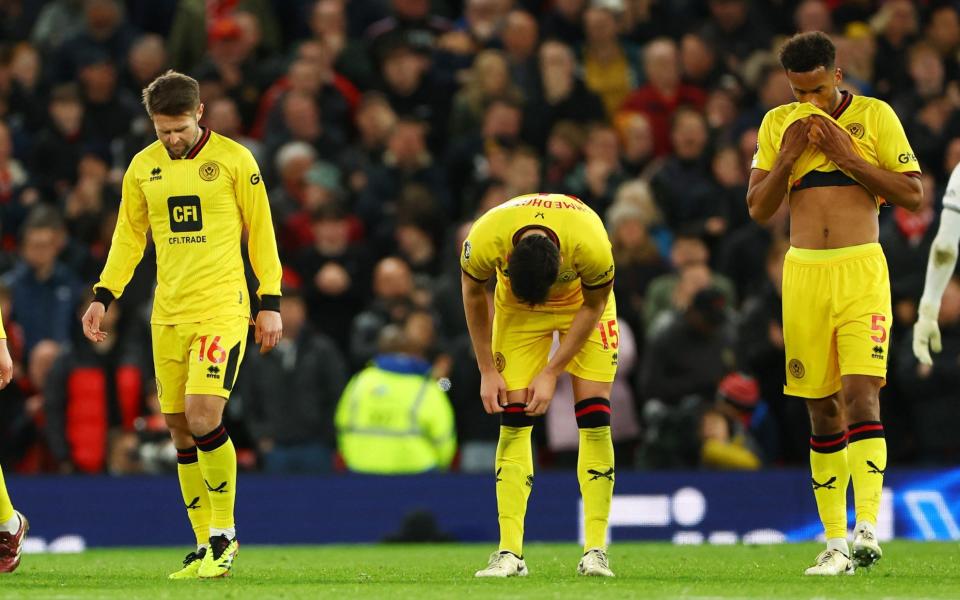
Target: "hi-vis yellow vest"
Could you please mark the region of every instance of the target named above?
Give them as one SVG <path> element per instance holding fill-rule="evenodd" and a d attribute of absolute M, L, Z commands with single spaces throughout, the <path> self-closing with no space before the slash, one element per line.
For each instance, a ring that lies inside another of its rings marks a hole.
<path fill-rule="evenodd" d="M 401 373 L 371 366 L 352 377 L 342 395 L 335 416 L 339 450 L 348 468 L 352 471 L 371 474 L 409 474 L 448 468 L 456 449 L 456 443 L 453 410 L 446 395 L 429 375 Z"/>

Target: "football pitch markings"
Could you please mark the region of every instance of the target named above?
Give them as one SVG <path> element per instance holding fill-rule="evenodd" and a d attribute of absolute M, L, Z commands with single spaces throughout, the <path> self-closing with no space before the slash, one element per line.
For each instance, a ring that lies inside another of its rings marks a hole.
<path fill-rule="evenodd" d="M 18 572 L 0 577 L 0 598 L 180 598 L 212 593 L 228 598 L 418 598 L 553 598 L 637 598 L 711 600 L 866 598 L 873 600 L 907 600 L 960 598 L 960 547 L 955 543 L 889 542 L 884 545 L 884 558 L 872 571 L 832 578 L 812 578 L 801 575 L 820 549 L 819 544 L 787 544 L 772 546 L 679 546 L 655 543 L 615 543 L 610 549 L 611 567 L 618 577 L 611 579 L 585 579 L 574 574 L 581 550 L 574 544 L 530 544 L 524 549 L 531 576 L 506 580 L 476 580 L 472 573 L 484 566 L 493 546 L 473 544 L 326 546 L 241 546 L 233 576 L 226 580 L 168 581 L 166 575 L 177 568 L 188 548 L 149 548 L 93 549 L 77 555 L 27 554 Z"/>

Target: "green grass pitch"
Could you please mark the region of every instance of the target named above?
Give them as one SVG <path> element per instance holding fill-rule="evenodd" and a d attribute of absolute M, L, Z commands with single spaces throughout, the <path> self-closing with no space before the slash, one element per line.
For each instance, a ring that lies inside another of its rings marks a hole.
<path fill-rule="evenodd" d="M 529 544 L 525 551 L 531 576 L 504 580 L 475 580 L 473 572 L 484 565 L 492 546 L 470 544 L 282 547 L 242 546 L 231 578 L 205 581 L 167 581 L 164 576 L 177 566 L 186 549 L 99 549 L 73 555 L 26 555 L 18 572 L 0 577 L 0 598 L 289 598 L 352 597 L 401 599 L 452 598 L 459 600 L 486 598 L 688 598 L 702 600 L 737 598 L 842 598 L 891 599 L 960 598 L 960 546 L 952 543 L 889 542 L 884 545 L 885 557 L 873 570 L 834 578 L 809 578 L 801 575 L 820 549 L 820 544 L 792 544 L 772 546 L 677 546 L 655 543 L 622 543 L 611 546 L 610 557 L 616 579 L 586 579 L 575 575 L 580 550 L 573 544 Z"/>

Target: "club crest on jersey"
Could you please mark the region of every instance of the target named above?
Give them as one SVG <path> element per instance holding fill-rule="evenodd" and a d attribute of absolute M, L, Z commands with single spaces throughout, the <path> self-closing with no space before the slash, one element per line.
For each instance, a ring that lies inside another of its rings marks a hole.
<path fill-rule="evenodd" d="M 559 274 L 557 281 L 564 282 L 564 283 L 569 282 L 575 279 L 577 275 L 575 271 L 571 270 L 567 270 Z"/>
<path fill-rule="evenodd" d="M 468 261 L 470 259 L 472 247 L 471 248 L 471 243 L 469 240 L 465 240 L 463 246 L 463 254 L 464 260 Z"/>
<path fill-rule="evenodd" d="M 216 162 L 207 162 L 199 167 L 199 175 L 202 180 L 209 182 L 214 181 L 219 175 L 220 169 Z"/>
<path fill-rule="evenodd" d="M 788 369 L 791 375 L 798 379 L 802 379 L 805 373 L 805 368 L 803 364 L 800 360 L 796 359 L 791 359 L 788 364 Z"/>
<path fill-rule="evenodd" d="M 846 130 L 856 139 L 862 139 L 865 132 L 864 126 L 859 123 L 851 123 L 846 126 Z"/>

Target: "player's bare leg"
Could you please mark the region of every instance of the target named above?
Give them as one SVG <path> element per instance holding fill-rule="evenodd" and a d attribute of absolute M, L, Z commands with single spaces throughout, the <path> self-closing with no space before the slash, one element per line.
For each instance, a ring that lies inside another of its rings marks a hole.
<path fill-rule="evenodd" d="M 608 565 L 606 541 L 610 508 L 614 484 L 614 456 L 610 425 L 611 418 L 609 398 L 612 386 L 611 382 L 600 382 L 572 376 L 576 418 L 579 431 L 579 444 L 577 474 L 584 505 L 585 535 L 584 553 L 578 565 L 578 574 L 589 576 L 614 576 Z"/>
<path fill-rule="evenodd" d="M 808 575 L 834 575 L 853 572 L 847 540 L 846 491 L 850 477 L 847 456 L 845 417 L 842 401 L 838 393 L 825 398 L 806 400 L 811 423 L 810 458 L 813 489 L 820 517 L 823 523 L 828 547 L 818 555 L 815 564 L 804 572 Z"/>
<path fill-rule="evenodd" d="M 854 566 L 858 568 L 872 567 L 882 556 L 882 551 L 877 541 L 876 526 L 884 475 L 887 465 L 887 452 L 883 428 L 880 418 L 879 391 L 882 384 L 882 378 L 865 375 L 849 375 L 842 378 L 843 396 L 845 400 L 848 426 L 848 463 L 854 490 L 856 513 L 855 537 L 851 551 Z"/>
<path fill-rule="evenodd" d="M 524 521 L 527 503 L 533 484 L 533 472 L 531 438 L 533 419 L 523 412 L 526 398 L 526 389 L 507 391 L 507 404 L 501 416 L 501 426 L 496 458 L 496 490 L 500 532 L 499 550 L 491 555 L 487 567 L 475 573 L 475 577 L 497 577 L 526 576 L 528 572 L 523 556 L 523 541 Z"/>
<path fill-rule="evenodd" d="M 235 532 L 234 511 L 237 465 L 234 445 L 222 423 L 222 417 L 226 399 L 212 395 L 187 395 L 185 413 L 187 424 L 198 450 L 198 462 L 211 509 L 209 536 L 209 550 L 203 558 L 197 575 L 202 578 L 220 577 L 229 574 L 239 547 Z"/>

